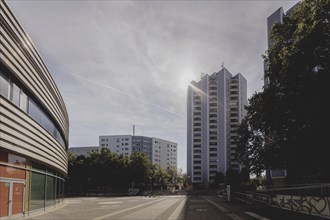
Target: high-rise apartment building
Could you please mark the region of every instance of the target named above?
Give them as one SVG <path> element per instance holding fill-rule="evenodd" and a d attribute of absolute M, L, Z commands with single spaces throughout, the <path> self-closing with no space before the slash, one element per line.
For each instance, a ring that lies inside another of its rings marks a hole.
<path fill-rule="evenodd" d="M 124 156 L 130 156 L 134 152 L 144 152 L 153 164 L 159 164 L 162 168 L 166 169 L 170 166 L 177 167 L 177 143 L 153 137 L 140 136 L 124 135 L 108 135 L 104 136 L 99 136 L 99 148 L 108 148 L 111 152 L 123 155 Z"/>
<path fill-rule="evenodd" d="M 236 129 L 246 114 L 244 107 L 247 103 L 247 80 L 239 73 L 234 76 L 224 67 L 218 72 L 211 74 L 213 75 L 204 74 L 199 82 L 192 81 L 188 89 L 187 112 L 187 173 L 193 183 L 204 183 L 213 182 L 216 173 L 221 172 L 225 174 L 228 169 L 232 169 L 241 170 L 241 165 L 235 159 L 236 149 L 235 139 L 236 135 Z"/>
<path fill-rule="evenodd" d="M 68 149 L 68 152 L 74 156 L 82 156 L 89 157 L 89 155 L 95 152 L 99 152 L 99 147 L 97 146 L 86 146 L 82 147 L 72 147 Z"/>

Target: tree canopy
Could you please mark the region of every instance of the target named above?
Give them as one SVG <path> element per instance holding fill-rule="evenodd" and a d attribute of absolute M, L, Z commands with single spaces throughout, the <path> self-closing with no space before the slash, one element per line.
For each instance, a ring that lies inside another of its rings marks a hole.
<path fill-rule="evenodd" d="M 155 189 L 156 184 L 161 189 L 165 189 L 168 182 L 172 182 L 176 185 L 182 179 L 182 175 L 181 171 L 176 170 L 176 167 L 170 167 L 167 171 L 158 164 L 153 165 L 147 156 L 141 152 L 134 152 L 128 157 L 111 152 L 108 148 L 102 148 L 100 152 L 93 152 L 88 157 L 82 156 L 73 156 L 69 154 L 68 176 L 66 184 L 67 193 L 86 193 L 95 191 L 110 192 L 127 192 L 128 189 L 132 187 L 143 190 L 151 188 Z"/>
<path fill-rule="evenodd" d="M 270 82 L 265 86 L 262 92 L 256 93 L 250 98 L 246 116 L 238 130 L 239 135 L 237 140 L 238 148 L 238 157 L 254 174 L 260 174 L 263 169 L 287 169 L 289 178 L 294 182 L 300 181 L 304 178 L 313 178 L 317 181 L 329 181 L 329 147 L 329 96 L 330 28 L 329 20 L 330 14 L 330 0 L 315 0 L 313 1 L 302 1 L 295 8 L 291 16 L 284 19 L 283 24 L 278 23 L 273 26 L 271 33 L 272 44 L 264 58 L 268 65 L 266 76 Z"/>

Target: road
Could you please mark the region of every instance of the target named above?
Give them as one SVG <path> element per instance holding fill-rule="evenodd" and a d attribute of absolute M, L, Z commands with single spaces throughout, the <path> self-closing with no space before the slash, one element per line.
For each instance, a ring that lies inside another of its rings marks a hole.
<path fill-rule="evenodd" d="M 49 210 L 45 213 L 37 214 L 23 219 L 61 220 L 70 219 L 85 219 L 100 220 L 104 219 L 129 220 L 147 220 L 152 219 L 161 220 L 165 219 L 192 220 L 247 220 L 288 219 L 321 219 L 319 218 L 302 214 L 295 214 L 288 211 L 273 208 L 271 209 L 238 203 L 234 201 L 228 202 L 223 199 L 216 196 L 159 196 L 157 197 L 89 197 L 69 198 L 64 200 L 64 205 L 54 209 Z"/>

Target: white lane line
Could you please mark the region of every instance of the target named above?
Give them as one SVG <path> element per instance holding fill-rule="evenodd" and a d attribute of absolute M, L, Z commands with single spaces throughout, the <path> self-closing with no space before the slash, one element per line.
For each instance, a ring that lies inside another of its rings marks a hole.
<path fill-rule="evenodd" d="M 75 203 L 80 203 L 83 201 L 79 200 L 64 200 L 64 203 L 70 204 Z"/>
<path fill-rule="evenodd" d="M 162 201 L 166 199 L 167 199 L 169 198 L 165 198 L 157 200 L 156 201 L 154 200 L 150 202 L 136 206 L 132 207 L 122 210 L 115 212 L 105 215 L 95 218 L 91 219 L 94 220 L 98 220 L 108 218 L 112 216 L 126 212 L 134 209 L 149 205 L 150 204 L 155 203 L 157 201 Z"/>
<path fill-rule="evenodd" d="M 135 210 L 131 213 L 125 214 L 124 212 L 124 216 L 118 218 L 118 219 L 127 220 L 139 220 L 137 219 L 144 220 L 148 220 L 163 219 L 165 218 L 163 213 L 175 204 L 181 200 L 177 198 L 178 199 L 169 199 L 156 203 L 147 206 L 135 211 Z"/>
<path fill-rule="evenodd" d="M 202 198 L 206 200 L 208 202 L 215 206 L 223 212 L 226 213 L 230 212 L 227 208 L 223 207 L 208 199 L 203 196 Z"/>
<path fill-rule="evenodd" d="M 206 199 L 205 200 L 213 205 L 219 209 L 223 212 L 230 217 L 235 220 L 243 220 L 242 218 L 235 214 L 230 212 L 228 209 L 208 199 L 203 196 L 202 198 Z"/>
<path fill-rule="evenodd" d="M 183 200 L 171 215 L 171 216 L 168 217 L 168 219 L 178 219 L 179 216 L 182 211 L 183 208 L 186 203 L 186 198 L 183 199 Z"/>
<path fill-rule="evenodd" d="M 121 204 L 124 202 L 98 202 L 98 204 L 102 205 L 113 204 Z"/>
<path fill-rule="evenodd" d="M 245 211 L 245 213 L 251 216 L 260 220 L 271 220 L 267 218 L 259 215 L 255 213 L 251 212 Z"/>
<path fill-rule="evenodd" d="M 98 198 L 94 197 L 90 197 L 86 198 L 82 198 L 82 200 L 96 200 Z"/>
<path fill-rule="evenodd" d="M 236 199 L 243 202 L 248 204 L 251 205 L 254 203 L 249 202 L 239 198 L 234 198 Z"/>

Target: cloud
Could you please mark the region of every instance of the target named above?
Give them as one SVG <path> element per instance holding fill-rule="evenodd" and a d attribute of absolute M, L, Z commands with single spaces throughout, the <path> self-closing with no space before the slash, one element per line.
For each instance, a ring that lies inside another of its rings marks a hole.
<path fill-rule="evenodd" d="M 50 70 L 66 103 L 70 119 L 70 146 L 98 145 L 98 135 L 132 133 L 132 125 L 135 124 L 137 135 L 153 136 L 178 142 L 179 148 L 179 166 L 186 170 L 186 88 L 182 87 L 182 82 L 199 79 L 201 72 L 211 74 L 220 69 L 222 60 L 232 74 L 241 72 L 248 81 L 248 95 L 262 88 L 263 64 L 261 56 L 266 49 L 266 18 L 280 6 L 287 9 L 298 1 L 141 1 L 8 1 L 9 4 L 37 47 Z"/>

